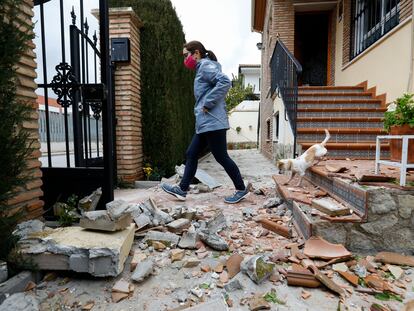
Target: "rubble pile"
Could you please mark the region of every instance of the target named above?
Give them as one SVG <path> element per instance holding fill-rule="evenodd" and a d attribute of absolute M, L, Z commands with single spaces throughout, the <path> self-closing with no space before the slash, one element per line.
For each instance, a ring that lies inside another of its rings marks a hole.
<path fill-rule="evenodd" d="M 107 204 L 107 210 L 84 212 L 79 227 L 61 228 L 52 230 L 36 222 L 37 233 L 26 226 L 21 226 L 25 237 L 22 241 L 22 249 L 40 264 L 40 269 L 67 270 L 90 273 L 94 276 L 115 276 L 104 294 L 106 303 L 126 303 L 136 298 L 148 287 L 156 287 L 159 296 L 169 301 L 158 310 L 243 310 L 299 310 L 299 304 L 290 301 L 292 295 L 308 307 L 312 305 L 314 297 L 321 294 L 337 303 L 331 310 L 369 310 L 393 311 L 401 309 L 404 303 L 412 299 L 414 257 L 388 252 L 380 252 L 372 256 L 360 256 L 352 253 L 342 244 L 331 243 L 320 237 L 313 236 L 307 240 L 298 235 L 292 221 L 292 212 L 281 198 L 272 194 L 272 189 L 263 187 L 252 191 L 250 198 L 237 205 L 223 208 L 220 204 L 181 203 L 170 198 L 165 201 L 160 190 L 154 191 L 152 197 L 143 202 L 133 203 L 117 200 Z M 336 217 L 351 212 L 345 208 L 338 209 L 327 200 L 319 198 L 311 201 L 315 209 Z M 192 189 L 196 195 L 214 195 L 213 188 L 202 184 Z M 202 172 L 199 177 L 212 185 L 216 183 Z M 88 300 L 82 307 L 93 309 L 97 302 Z M 80 306 L 78 301 L 72 300 L 72 306 Z M 45 254 L 49 256 L 54 255 L 53 260 L 46 260 Z M 39 285 L 35 285 L 29 291 L 39 290 Z M 95 245 L 99 239 L 100 246 Z"/>

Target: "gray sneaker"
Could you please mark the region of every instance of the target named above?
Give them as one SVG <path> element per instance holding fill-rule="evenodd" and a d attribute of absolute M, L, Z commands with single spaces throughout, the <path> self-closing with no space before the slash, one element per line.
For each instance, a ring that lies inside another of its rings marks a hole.
<path fill-rule="evenodd" d="M 164 183 L 162 184 L 161 185 L 161 189 L 162 189 L 166 192 L 174 196 L 180 200 L 183 201 L 187 200 L 186 199 L 187 192 L 182 190 L 178 185 L 171 185 Z"/>
<path fill-rule="evenodd" d="M 226 197 L 224 198 L 224 202 L 230 204 L 234 204 L 239 202 L 245 198 L 248 195 L 249 191 L 247 186 L 245 190 L 239 190 L 235 192 L 232 196 Z"/>

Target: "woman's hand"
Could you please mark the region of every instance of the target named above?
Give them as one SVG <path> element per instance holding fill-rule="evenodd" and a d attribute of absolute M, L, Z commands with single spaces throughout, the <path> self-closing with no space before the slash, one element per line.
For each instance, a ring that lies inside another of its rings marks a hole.
<path fill-rule="evenodd" d="M 205 114 L 206 113 L 209 111 L 206 107 L 203 107 L 202 110 Z"/>

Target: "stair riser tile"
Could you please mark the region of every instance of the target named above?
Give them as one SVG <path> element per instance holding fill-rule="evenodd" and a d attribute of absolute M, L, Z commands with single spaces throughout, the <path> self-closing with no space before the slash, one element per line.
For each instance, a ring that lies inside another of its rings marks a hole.
<path fill-rule="evenodd" d="M 300 87 L 298 91 L 299 95 L 304 93 L 306 94 L 325 93 L 346 94 L 349 93 L 355 93 L 360 92 L 358 93 L 362 93 L 365 91 L 362 89 L 301 89 Z"/>
<path fill-rule="evenodd" d="M 298 128 L 383 128 L 383 123 L 381 122 L 360 122 L 362 121 L 352 122 L 347 121 L 341 122 L 332 122 L 328 121 L 324 122 L 302 122 L 298 119 Z"/>
<path fill-rule="evenodd" d="M 332 149 L 328 149 L 327 157 L 332 158 L 348 158 L 369 159 L 375 159 L 375 155 L 376 153 L 375 149 L 371 150 L 347 150 L 343 149 L 339 150 Z M 381 151 L 381 157 L 382 159 L 387 158 L 390 156 L 389 152 L 384 150 L 385 151 Z"/>
<path fill-rule="evenodd" d="M 320 96 L 316 95 L 314 96 L 310 94 L 306 96 L 305 96 L 301 94 L 298 98 L 300 100 L 347 100 L 351 99 L 354 100 L 359 100 L 357 99 L 365 100 L 372 99 L 372 97 L 368 95 L 362 95 L 358 96 L 354 95 L 347 95 L 341 94 L 329 96 Z"/>
<path fill-rule="evenodd" d="M 361 142 L 375 142 L 376 140 L 377 134 L 373 134 L 357 133 L 353 134 L 347 133 L 330 133 L 331 137 L 329 142 L 338 142 L 336 143 L 345 142 L 354 142 L 352 143 Z M 326 134 L 322 134 L 316 133 L 314 134 L 310 133 L 298 134 L 297 139 L 299 142 L 304 141 L 320 142 L 324 140 Z"/>
<path fill-rule="evenodd" d="M 381 112 L 360 112 L 356 111 L 348 112 L 335 111 L 335 112 L 330 111 L 328 112 L 298 112 L 298 117 L 383 117 L 385 113 Z"/>
<path fill-rule="evenodd" d="M 305 108 L 335 108 L 339 109 L 344 108 L 381 108 L 381 105 L 378 103 L 352 103 L 354 102 L 348 103 L 317 103 L 313 104 L 307 103 L 301 103 L 299 101 L 297 105 L 298 109 Z"/>

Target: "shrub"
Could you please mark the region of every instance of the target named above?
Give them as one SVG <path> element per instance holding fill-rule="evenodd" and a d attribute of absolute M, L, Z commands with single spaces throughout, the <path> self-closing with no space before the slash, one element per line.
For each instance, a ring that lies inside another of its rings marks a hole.
<path fill-rule="evenodd" d="M 23 122 L 29 119 L 31 108 L 28 104 L 20 101 L 16 97 L 16 85 L 18 82 L 16 72 L 16 65 L 19 61 L 23 53 L 27 48 L 27 43 L 32 37 L 32 32 L 22 30 L 25 29 L 30 29 L 29 25 L 18 25 L 16 21 L 20 21 L 18 17 L 20 13 L 18 8 L 22 5 L 23 0 L 1 0 L 0 5 L 0 116 L 0 144 L 1 148 L 0 159 L 0 259 L 7 260 L 10 252 L 15 245 L 16 239 L 12 234 L 18 221 L 24 216 L 22 211 L 11 210 L 8 201 L 14 196 L 19 188 L 24 186 L 29 177 L 27 174 L 27 159 L 32 151 L 29 141 L 29 134 L 27 130 L 21 126 Z"/>
<path fill-rule="evenodd" d="M 150 163 L 153 167 L 158 169 L 157 173 L 169 175 L 173 174 L 175 165 L 183 161 L 186 149 L 194 132 L 194 118 L 193 73 L 187 70 L 183 65 L 183 59 L 182 52 L 185 39 L 181 23 L 169 0 L 109 0 L 110 7 L 122 7 L 131 6 L 142 20 L 144 25 L 141 31 L 141 88 L 143 144 L 145 157 L 145 161 Z"/>

